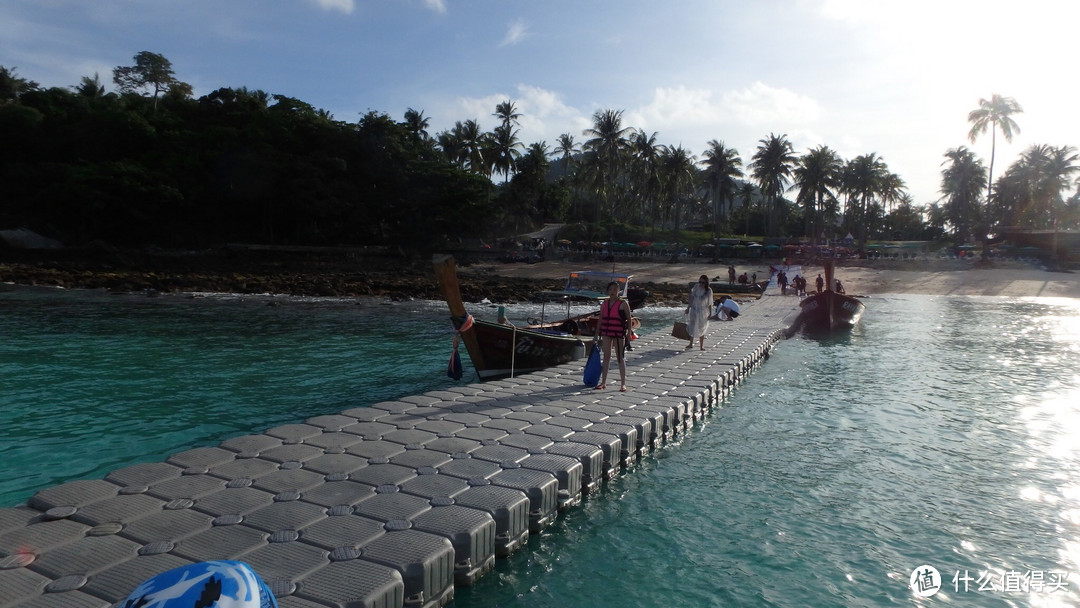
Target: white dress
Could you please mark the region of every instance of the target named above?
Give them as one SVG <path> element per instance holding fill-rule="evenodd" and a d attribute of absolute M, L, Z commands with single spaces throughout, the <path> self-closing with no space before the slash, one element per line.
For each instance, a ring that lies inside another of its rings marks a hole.
<path fill-rule="evenodd" d="M 707 287 L 703 288 L 700 284 L 696 284 L 692 289 L 690 293 L 689 306 L 689 315 L 687 321 L 687 330 L 692 339 L 696 339 L 704 335 L 708 329 L 708 319 L 712 311 L 713 297 L 712 289 Z"/>

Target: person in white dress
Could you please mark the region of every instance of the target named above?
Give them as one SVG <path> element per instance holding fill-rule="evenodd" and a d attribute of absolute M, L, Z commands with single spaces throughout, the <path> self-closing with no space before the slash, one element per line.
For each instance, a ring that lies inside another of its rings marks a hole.
<path fill-rule="evenodd" d="M 689 304 L 685 311 L 688 315 L 687 324 L 687 331 L 690 337 L 690 341 L 686 349 L 692 349 L 695 338 L 699 341 L 699 349 L 704 350 L 704 336 L 708 329 L 708 320 L 713 308 L 714 295 L 707 275 L 700 275 L 698 282 L 690 291 Z"/>

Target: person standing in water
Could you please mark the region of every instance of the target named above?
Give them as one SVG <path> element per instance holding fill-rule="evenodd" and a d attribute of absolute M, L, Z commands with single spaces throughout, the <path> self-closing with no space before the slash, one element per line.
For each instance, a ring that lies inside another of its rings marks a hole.
<path fill-rule="evenodd" d="M 707 275 L 700 275 L 698 282 L 691 290 L 689 298 L 689 304 L 685 311 L 689 316 L 687 322 L 687 331 L 690 336 L 690 342 L 686 348 L 688 350 L 693 348 L 694 339 L 698 338 L 700 350 L 705 350 L 704 343 L 704 337 L 708 327 L 708 319 L 713 309 L 714 295 Z"/>
<path fill-rule="evenodd" d="M 599 327 L 598 328 L 601 339 L 600 346 L 603 350 L 603 360 L 601 381 L 594 390 L 605 390 L 613 345 L 616 353 L 620 377 L 620 392 L 626 392 L 626 367 L 624 353 L 627 336 L 630 326 L 631 313 L 627 302 L 619 296 L 619 284 L 613 281 L 608 284 L 607 289 L 608 298 L 601 302 Z"/>

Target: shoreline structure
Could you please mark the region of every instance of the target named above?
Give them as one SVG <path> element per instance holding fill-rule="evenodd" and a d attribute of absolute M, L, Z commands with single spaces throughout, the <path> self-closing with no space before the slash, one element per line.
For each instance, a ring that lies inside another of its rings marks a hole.
<path fill-rule="evenodd" d="M 442 299 L 428 261 L 411 261 L 381 257 L 350 258 L 338 255 L 250 255 L 236 254 L 160 255 L 111 253 L 88 258 L 66 254 L 42 256 L 8 255 L 0 257 L 0 283 L 128 292 L 269 294 L 330 297 L 374 296 L 395 299 Z M 928 258 L 913 260 L 839 260 L 836 273 L 852 294 L 871 295 L 890 293 L 1024 297 L 1080 297 L 1080 273 L 1047 271 L 1023 262 L 997 261 L 981 264 L 964 260 Z M 651 292 L 648 304 L 682 303 L 690 282 L 703 273 L 725 281 L 728 262 L 734 264 L 739 272 L 757 273 L 759 279 L 768 279 L 770 266 L 780 266 L 777 260 L 722 260 L 717 263 L 694 261 L 671 263 L 625 258 L 615 262 L 554 259 L 531 264 L 480 263 L 458 268 L 463 298 L 471 303 L 486 299 L 504 304 L 529 300 L 536 291 L 561 288 L 571 270 L 623 271 L 634 275 L 634 284 Z M 821 266 L 802 264 L 811 286 Z"/>

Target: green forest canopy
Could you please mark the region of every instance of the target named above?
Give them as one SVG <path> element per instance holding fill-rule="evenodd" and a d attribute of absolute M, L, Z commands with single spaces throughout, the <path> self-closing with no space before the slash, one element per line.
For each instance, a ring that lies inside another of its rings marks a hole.
<path fill-rule="evenodd" d="M 994 182 L 987 205 L 988 176 L 981 160 L 963 145 L 944 153 L 941 200 L 925 206 L 915 206 L 899 177 L 873 152 L 846 161 L 825 145 L 797 155 L 786 135 L 769 134 L 744 166 L 738 151 L 712 139 L 700 161 L 683 148 L 656 144 L 656 135 L 622 125 L 622 111 L 598 110 L 579 144 L 571 133 L 560 136 L 553 149 L 545 141 L 524 145 L 518 138 L 518 111 L 510 99 L 495 107 L 496 127 L 488 133 L 472 118 L 432 137 L 423 113 L 409 108 L 401 122 L 371 110 L 354 123 L 340 121 L 298 99 L 245 88 L 222 88 L 196 99 L 162 55 L 141 51 L 130 66 L 117 66 L 112 75 L 118 92 L 108 93 L 97 75 L 69 88 L 45 88 L 0 65 L 0 132 L 9 144 L 0 151 L 0 173 L 7 188 L 0 210 L 0 228 L 27 227 L 73 246 L 97 242 L 129 247 L 202 248 L 230 242 L 305 245 L 384 245 L 424 252 L 462 238 L 526 232 L 544 221 L 585 222 L 586 231 L 605 238 L 616 224 L 627 239 L 691 227 L 718 235 L 743 233 L 816 239 L 855 234 L 862 243 L 869 239 L 973 239 L 1009 226 L 1080 228 L 1077 194 L 1063 198 L 1077 184 L 1078 158 L 1073 147 L 1032 146 Z"/>

